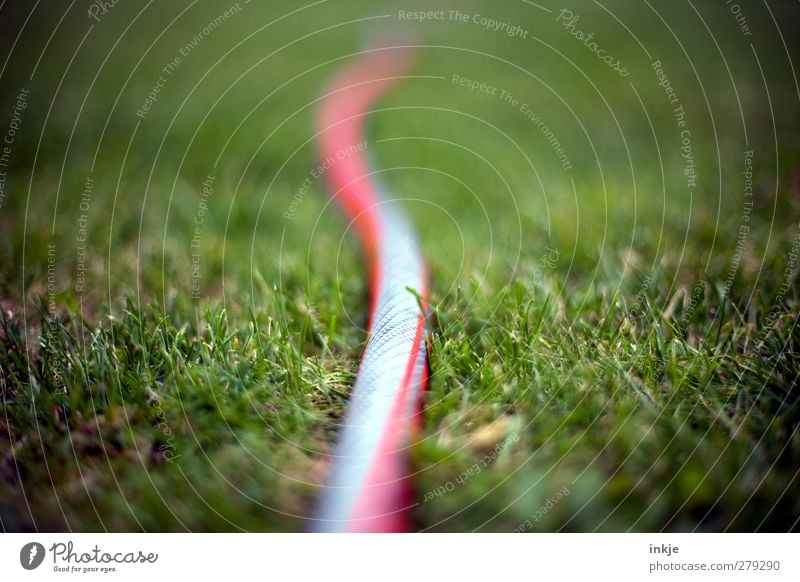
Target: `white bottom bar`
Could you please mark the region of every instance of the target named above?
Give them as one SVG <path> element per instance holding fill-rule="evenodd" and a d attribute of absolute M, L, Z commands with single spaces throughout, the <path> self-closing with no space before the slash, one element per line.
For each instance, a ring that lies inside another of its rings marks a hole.
<path fill-rule="evenodd" d="M 800 537 L 796 534 L 430 534 L 407 535 L 213 534 L 7 534 L 0 536 L 0 570 L 5 580 L 160 580 L 175 576 L 196 576 L 201 580 L 278 579 L 334 581 L 417 580 L 568 580 L 585 578 L 592 580 L 800 580 L 798 557 Z M 35 569 L 28 570 L 21 564 L 41 562 Z M 40 543 L 31 558 L 31 543 Z"/>

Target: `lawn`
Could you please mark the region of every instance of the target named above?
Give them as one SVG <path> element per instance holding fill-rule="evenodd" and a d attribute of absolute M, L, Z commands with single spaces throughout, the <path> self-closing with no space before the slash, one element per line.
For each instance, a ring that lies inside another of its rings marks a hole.
<path fill-rule="evenodd" d="M 797 272 L 800 265 L 800 101 L 796 2 L 753 4 L 670 2 L 412 2 L 387 5 L 356 1 L 203 3 L 184 0 L 166 3 L 120 2 L 103 10 L 56 1 L 33 10 L 24 2 L 0 7 L 0 44 L 5 65 L 0 72 L 0 241 L 0 527 L 6 531 L 307 531 L 365 341 L 368 288 L 358 241 L 326 190 L 313 138 L 314 106 L 327 80 L 381 31 L 414 29 L 418 68 L 372 113 L 366 149 L 381 179 L 410 216 L 431 270 L 430 379 L 423 430 L 414 445 L 415 529 L 427 531 L 797 531 L 800 518 L 800 343 Z"/>

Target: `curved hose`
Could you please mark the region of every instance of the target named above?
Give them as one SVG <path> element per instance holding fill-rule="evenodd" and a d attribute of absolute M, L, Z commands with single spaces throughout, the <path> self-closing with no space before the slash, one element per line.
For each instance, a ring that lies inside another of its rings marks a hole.
<path fill-rule="evenodd" d="M 407 531 L 411 495 L 409 480 L 410 461 L 408 451 L 410 438 L 421 414 L 421 395 L 427 382 L 426 342 L 424 313 L 411 288 L 424 300 L 427 296 L 425 268 L 413 234 L 401 212 L 381 194 L 381 188 L 369 169 L 364 153 L 364 122 L 369 108 L 408 71 L 411 65 L 410 49 L 389 48 L 370 51 L 357 58 L 334 79 L 321 103 L 317 118 L 319 151 L 323 159 L 334 161 L 326 176 L 333 195 L 353 222 L 361 238 L 370 273 L 370 306 L 368 339 L 333 458 L 331 473 L 316 518 L 316 531 L 380 532 Z"/>

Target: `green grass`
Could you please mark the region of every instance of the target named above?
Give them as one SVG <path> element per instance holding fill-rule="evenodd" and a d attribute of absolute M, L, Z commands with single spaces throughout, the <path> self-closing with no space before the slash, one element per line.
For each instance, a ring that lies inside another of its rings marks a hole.
<path fill-rule="evenodd" d="M 368 150 L 383 179 L 412 217 L 431 268 L 431 376 L 422 435 L 414 447 L 417 529 L 439 531 L 796 530 L 800 457 L 796 268 L 785 271 L 798 233 L 798 98 L 783 46 L 766 10 L 748 11 L 753 37 L 743 37 L 724 5 L 697 7 L 714 38 L 689 6 L 659 9 L 675 36 L 648 6 L 607 5 L 641 40 L 649 54 L 597 3 L 574 2 L 580 28 L 625 62 L 632 74 L 622 80 L 544 12 L 528 4 L 460 3 L 458 10 L 522 25 L 530 39 L 510 38 L 472 23 L 433 22 L 419 26 L 420 76 L 398 87 L 371 117 Z M 314 181 L 291 219 L 283 215 L 317 162 L 312 137 L 314 99 L 373 28 L 357 19 L 393 13 L 368 3 L 330 0 L 258 29 L 298 6 L 246 4 L 184 58 L 143 120 L 136 115 L 163 66 L 226 6 L 193 5 L 169 29 L 165 26 L 189 4 L 171 3 L 143 11 L 121 2 L 98 23 L 71 60 L 90 23 L 82 10 L 68 14 L 29 80 L 45 41 L 63 14 L 54 8 L 36 15 L 21 36 L 2 78 L 1 111 L 9 117 L 20 86 L 32 92 L 16 142 L 0 217 L 0 290 L 3 312 L 0 340 L 0 524 L 4 530 L 305 530 L 363 347 L 367 291 L 357 242 L 320 181 Z M 650 62 L 659 58 L 687 114 L 699 179 L 691 191 L 682 172 L 680 133 Z M 513 104 L 451 82 L 454 74 L 504 89 L 542 116 L 567 153 L 573 169 L 565 171 L 544 135 Z M 736 237 L 744 220 L 743 151 L 754 151 L 753 206 L 742 250 Z M 192 242 L 201 201 L 207 204 L 198 241 L 200 299 L 192 298 Z M 790 52 L 798 50 L 787 23 L 798 17 L 788 3 L 773 7 Z M 4 55 L 25 14 L 3 21 Z M 94 181 L 88 210 L 79 206 L 87 175 Z M 79 257 L 87 266 L 84 289 L 76 291 Z M 213 194 L 203 197 L 203 181 L 214 175 Z M 48 243 L 56 257 L 48 282 Z"/>

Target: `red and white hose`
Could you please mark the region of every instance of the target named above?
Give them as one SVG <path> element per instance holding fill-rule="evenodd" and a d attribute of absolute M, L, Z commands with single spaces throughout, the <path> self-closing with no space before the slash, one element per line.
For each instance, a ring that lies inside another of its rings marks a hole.
<path fill-rule="evenodd" d="M 326 175 L 332 194 L 352 221 L 361 238 L 370 274 L 370 306 L 368 339 L 332 460 L 330 477 L 323 492 L 314 527 L 317 531 L 340 532 L 390 532 L 407 530 L 411 501 L 409 444 L 421 413 L 421 397 L 427 381 L 425 318 L 417 298 L 408 289 L 413 289 L 423 300 L 428 296 L 425 267 L 413 234 L 397 205 L 386 198 L 364 155 L 364 126 L 370 107 L 388 90 L 407 73 L 411 65 L 410 48 L 383 48 L 366 52 L 349 64 L 333 81 L 322 100 L 318 114 L 318 145 L 322 158 L 336 160 Z"/>

